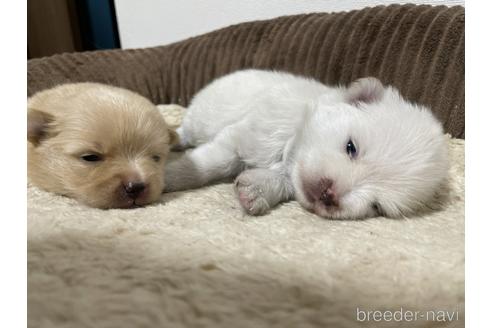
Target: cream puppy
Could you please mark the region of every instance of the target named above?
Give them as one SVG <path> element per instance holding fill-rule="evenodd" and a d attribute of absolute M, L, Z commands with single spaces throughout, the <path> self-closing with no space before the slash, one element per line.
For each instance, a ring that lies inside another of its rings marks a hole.
<path fill-rule="evenodd" d="M 62 85 L 36 94 L 28 99 L 27 127 L 28 180 L 33 184 L 45 190 L 74 198 L 92 207 L 105 208 L 125 208 L 149 204 L 159 199 L 164 186 L 164 165 L 170 146 L 176 139 L 175 133 L 170 130 L 155 106 L 147 99 L 131 91 L 98 83 L 76 83 Z"/>
<path fill-rule="evenodd" d="M 261 215 L 280 202 L 295 199 L 305 208 L 323 217 L 341 219 L 380 216 L 397 217 L 410 215 L 427 205 L 447 176 L 447 143 L 440 124 L 427 108 L 406 102 L 395 88 L 383 86 L 376 78 L 365 78 L 357 80 L 348 87 L 328 87 L 314 80 L 280 72 L 245 70 L 218 79 L 197 93 L 187 111 L 179 131 L 182 148 L 196 146 L 177 160 L 168 164 L 166 172 L 168 191 L 196 188 L 217 180 L 236 176 L 235 187 L 240 203 L 248 214 Z"/>

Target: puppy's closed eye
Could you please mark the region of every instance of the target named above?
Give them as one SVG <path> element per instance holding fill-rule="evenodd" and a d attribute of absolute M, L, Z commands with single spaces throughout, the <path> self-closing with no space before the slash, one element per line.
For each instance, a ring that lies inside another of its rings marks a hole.
<path fill-rule="evenodd" d="M 373 202 L 371 206 L 374 211 L 375 211 L 378 216 L 384 216 L 384 214 L 380 204 L 378 203 L 380 202 Z"/>
<path fill-rule="evenodd" d="M 81 156 L 80 157 L 83 161 L 90 162 L 98 162 L 103 160 L 103 156 L 99 154 L 92 153 L 88 153 Z"/>

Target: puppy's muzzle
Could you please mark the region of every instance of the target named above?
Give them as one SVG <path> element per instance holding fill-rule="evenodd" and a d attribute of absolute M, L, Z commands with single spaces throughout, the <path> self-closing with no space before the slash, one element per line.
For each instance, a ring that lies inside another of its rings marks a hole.
<path fill-rule="evenodd" d="M 337 197 L 335 193 L 332 189 L 328 188 L 329 189 L 322 190 L 320 195 L 319 199 L 325 206 L 330 207 L 334 206 L 338 206 L 338 201 Z"/>
<path fill-rule="evenodd" d="M 337 195 L 333 187 L 333 180 L 325 178 L 321 178 L 317 183 L 307 183 L 304 187 L 307 198 L 311 203 L 321 202 L 324 205 L 329 208 L 332 207 L 339 207 L 339 200 Z"/>
<path fill-rule="evenodd" d="M 144 193 L 144 192 L 147 187 L 145 183 L 139 182 L 131 182 L 131 181 L 126 183 L 122 186 L 127 196 L 131 199 L 136 200 L 140 195 Z"/>

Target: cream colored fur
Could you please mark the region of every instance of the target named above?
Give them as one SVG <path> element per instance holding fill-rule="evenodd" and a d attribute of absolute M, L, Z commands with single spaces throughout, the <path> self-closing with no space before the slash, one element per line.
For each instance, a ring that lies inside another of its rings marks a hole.
<path fill-rule="evenodd" d="M 263 218 L 245 215 L 235 197 L 232 184 L 220 184 L 190 191 L 164 194 L 160 203 L 137 209 L 101 210 L 87 207 L 72 199 L 45 192 L 33 187 L 28 187 L 28 327 L 153 327 L 252 327 L 321 327 L 326 328 L 361 327 L 464 327 L 464 140 L 449 139 L 451 161 L 449 197 L 443 210 L 413 219 L 393 219 L 377 218 L 360 221 L 325 220 L 304 210 L 294 201 L 282 204 Z M 386 309 L 431 310 L 459 310 L 459 320 L 444 325 L 420 320 L 406 324 L 396 323 L 361 323 L 356 321 L 356 307 L 366 310 Z M 178 124 L 181 115 L 179 106 L 168 106 L 164 111 L 168 122 Z"/>
<path fill-rule="evenodd" d="M 164 164 L 168 154 L 170 144 L 174 139 L 175 133 L 169 130 L 166 123 L 155 106 L 147 99 L 129 90 L 97 83 L 73 83 L 61 85 L 38 93 L 28 99 L 27 130 L 28 178 L 31 183 L 45 190 L 74 198 L 87 205 L 100 208 L 122 208 L 145 205 L 158 200 L 164 187 Z"/>

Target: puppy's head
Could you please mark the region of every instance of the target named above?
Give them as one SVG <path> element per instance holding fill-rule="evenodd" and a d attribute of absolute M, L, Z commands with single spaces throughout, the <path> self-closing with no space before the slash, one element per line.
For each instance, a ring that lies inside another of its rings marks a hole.
<path fill-rule="evenodd" d="M 333 218 L 361 218 L 381 215 L 391 217 L 397 217 L 414 214 L 428 203 L 447 176 L 447 144 L 440 124 L 426 108 L 412 104 L 404 100 L 396 90 L 390 87 L 384 87 L 376 78 L 365 78 L 355 82 L 346 89 L 342 89 L 343 101 L 334 101 L 333 97 L 322 97 L 312 109 L 305 125 L 299 133 L 294 148 L 293 178 L 297 200 L 306 208 L 324 217 Z"/>
<path fill-rule="evenodd" d="M 165 161 L 169 151 L 169 145 L 175 141 L 175 133 L 169 130 L 164 120 L 154 105 L 145 98 L 127 90 L 95 83 L 79 83 L 63 85 L 37 94 L 28 100 L 28 179 L 35 185 L 46 190 L 74 198 L 92 207 L 105 208 L 125 208 L 148 204 L 155 201 L 159 198 L 164 186 L 163 174 Z"/>

